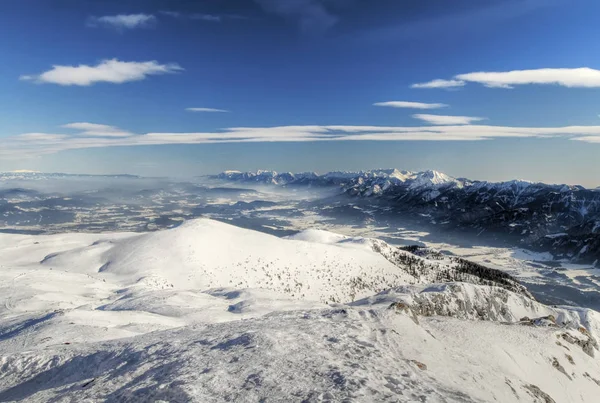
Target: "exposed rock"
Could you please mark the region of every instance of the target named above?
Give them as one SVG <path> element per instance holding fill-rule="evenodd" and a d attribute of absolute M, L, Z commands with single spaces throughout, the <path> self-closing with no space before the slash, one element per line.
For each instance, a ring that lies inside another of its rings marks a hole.
<path fill-rule="evenodd" d="M 412 306 L 416 313 L 423 316 L 448 316 L 463 319 L 494 320 L 493 321 L 513 322 L 514 318 L 507 306 L 509 296 L 509 292 L 500 288 L 491 288 L 483 287 L 474 289 L 474 295 L 470 295 L 461 283 L 447 285 L 446 292 L 433 293 L 429 292 L 418 293 L 413 296 L 414 302 Z M 523 303 L 528 304 L 527 299 L 523 297 Z"/>
<path fill-rule="evenodd" d="M 532 384 L 523 386 L 536 400 L 536 402 L 547 403 L 556 403 L 554 399 L 551 396 L 544 392 L 538 387 L 534 385 L 533 386 Z"/>
<path fill-rule="evenodd" d="M 411 360 L 410 362 L 414 363 L 420 370 L 427 370 L 427 366 L 424 364 L 416 360 Z"/>
<path fill-rule="evenodd" d="M 585 353 L 592 357 L 595 357 L 595 350 L 599 349 L 597 341 L 593 337 L 589 336 L 585 336 L 585 339 L 581 339 L 572 335 L 570 332 L 567 332 L 556 335 L 571 344 L 580 346 Z"/>
<path fill-rule="evenodd" d="M 585 377 L 593 381 L 594 382 L 600 387 L 600 380 L 597 379 L 592 377 L 589 373 L 585 372 L 584 374 L 584 378 Z"/>
<path fill-rule="evenodd" d="M 575 365 L 575 362 L 572 356 L 568 354 L 565 354 L 565 356 L 569 362 L 570 364 Z"/>
<path fill-rule="evenodd" d="M 552 364 L 555 369 L 562 373 L 570 380 L 572 380 L 571 376 L 569 375 L 568 374 L 565 369 L 560 363 L 557 358 L 554 357 L 552 360 Z"/>
<path fill-rule="evenodd" d="M 527 317 L 522 318 L 519 322 L 520 325 L 532 326 L 541 327 L 559 327 L 556 321 L 556 319 L 553 315 L 549 315 L 549 316 L 531 319 Z"/>

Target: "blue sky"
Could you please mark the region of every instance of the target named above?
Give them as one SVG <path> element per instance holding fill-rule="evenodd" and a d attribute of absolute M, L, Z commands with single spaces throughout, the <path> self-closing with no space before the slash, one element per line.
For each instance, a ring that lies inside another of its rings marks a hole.
<path fill-rule="evenodd" d="M 27 169 L 49 171 L 186 176 L 217 172 L 225 169 L 299 171 L 353 170 L 386 167 L 414 170 L 435 169 L 457 176 L 493 180 L 517 178 L 598 186 L 600 182 L 600 50 L 598 19 L 600 3 L 590 0 L 335 0 L 241 0 L 169 1 L 3 0 L 0 18 L 0 47 L 4 56 L 0 68 L 0 170 Z"/>

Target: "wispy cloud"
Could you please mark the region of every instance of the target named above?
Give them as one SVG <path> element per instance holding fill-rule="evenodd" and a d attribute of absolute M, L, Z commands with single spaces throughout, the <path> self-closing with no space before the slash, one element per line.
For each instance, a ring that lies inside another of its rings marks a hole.
<path fill-rule="evenodd" d="M 452 80 L 436 79 L 428 82 L 412 84 L 410 87 L 416 89 L 454 89 L 462 87 L 466 85 L 465 81 L 459 80 Z"/>
<path fill-rule="evenodd" d="M 16 140 L 24 142 L 33 142 L 31 143 L 40 142 L 42 143 L 47 142 L 51 142 L 68 138 L 68 136 L 63 134 L 39 133 L 24 133 L 26 134 L 21 134 L 14 137 Z"/>
<path fill-rule="evenodd" d="M 390 101 L 386 102 L 379 102 L 372 105 L 376 106 L 397 108 L 420 109 L 436 109 L 448 107 L 448 104 L 438 103 L 423 103 L 419 102 L 397 101 Z"/>
<path fill-rule="evenodd" d="M 442 115 L 420 114 L 411 115 L 413 118 L 421 120 L 434 125 L 468 125 L 474 122 L 485 120 L 486 118 L 477 117 L 461 116 L 448 116 Z"/>
<path fill-rule="evenodd" d="M 80 132 L 78 134 L 82 136 L 96 137 L 128 137 L 134 135 L 131 132 L 125 131 L 113 126 L 83 122 L 74 123 L 66 124 L 60 127 L 77 130 Z"/>
<path fill-rule="evenodd" d="M 180 144 L 238 143 L 245 142 L 306 142 L 329 141 L 476 141 L 500 138 L 559 138 L 570 139 L 592 143 L 600 143 L 600 126 L 584 126 L 550 127 L 543 128 L 453 124 L 454 125 L 405 127 L 401 126 L 347 126 L 341 125 L 319 126 L 235 127 L 213 132 L 172 133 L 167 132 L 136 134 L 113 126 L 87 123 L 72 123 L 64 126 L 78 132 L 73 134 L 55 133 L 27 133 L 5 138 L 0 145 L 0 155 L 4 158 L 19 158 L 54 153 L 66 150 L 105 147 Z"/>
<path fill-rule="evenodd" d="M 120 84 L 126 82 L 143 80 L 151 75 L 160 75 L 178 72 L 183 70 L 180 66 L 174 63 L 166 64 L 160 64 L 156 61 L 138 62 L 126 62 L 115 59 L 105 60 L 94 66 L 84 65 L 73 66 L 55 65 L 49 70 L 40 74 L 34 75 L 24 75 L 20 77 L 21 80 L 32 81 L 38 83 L 49 83 L 67 86 L 75 85 L 78 86 L 89 86 L 101 82 Z"/>
<path fill-rule="evenodd" d="M 95 17 L 95 16 L 88 18 L 87 25 L 91 27 L 107 27 L 119 30 L 130 30 L 138 28 L 146 28 L 154 26 L 157 20 L 156 16 L 149 14 L 119 14 L 119 15 Z"/>
<path fill-rule="evenodd" d="M 191 108 L 186 108 L 186 111 L 193 112 L 199 112 L 218 113 L 225 113 L 229 112 L 228 110 L 212 108 L 198 107 L 189 107 Z"/>
<path fill-rule="evenodd" d="M 595 136 L 588 136 L 576 137 L 572 139 L 575 140 L 590 143 L 596 143 L 600 144 L 600 134 L 599 134 Z"/>

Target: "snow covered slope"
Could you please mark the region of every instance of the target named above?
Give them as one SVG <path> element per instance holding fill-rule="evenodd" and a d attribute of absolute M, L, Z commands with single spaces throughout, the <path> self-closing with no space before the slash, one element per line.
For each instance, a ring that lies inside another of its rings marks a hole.
<path fill-rule="evenodd" d="M 209 220 L 193 220 L 175 229 L 145 234 L 67 234 L 43 236 L 0 235 L 0 401 L 132 401 L 209 402 L 232 401 L 316 402 L 320 401 L 569 402 L 593 402 L 600 392 L 599 314 L 591 310 L 542 306 L 512 284 L 496 283 L 495 275 L 481 278 L 480 267 L 460 278 L 465 281 L 429 284 L 437 278 L 435 271 L 464 274 L 462 262 L 450 261 L 430 250 L 400 251 L 378 240 L 346 237 L 314 229 L 283 239 Z"/>
<path fill-rule="evenodd" d="M 568 343 L 555 328 L 500 324 L 495 322 L 471 321 L 443 318 L 421 318 L 420 324 L 395 309 L 338 308 L 294 311 L 273 314 L 250 320 L 203 326 L 189 326 L 106 343 L 79 343 L 46 349 L 34 348 L 4 356 L 0 364 L 0 400 L 50 401 L 59 397 L 68 401 L 105 400 L 116 402 L 157 401 L 182 402 L 262 401 L 287 402 L 352 401 L 365 402 L 493 402 L 594 402 L 600 389 L 600 364 L 575 344 Z"/>
<path fill-rule="evenodd" d="M 84 247 L 50 255 L 44 258 L 42 263 L 43 267 L 63 267 L 73 271 L 85 267 L 87 272 L 118 279 L 125 284 L 154 289 L 206 289 L 218 287 L 264 288 L 305 299 L 336 302 L 351 300 L 350 295 L 365 296 L 397 284 L 414 281 L 411 276 L 381 256 L 368 249 L 349 249 L 338 246 L 284 239 L 211 220 L 200 219 L 190 221 L 174 229 L 140 235 L 118 240 L 105 239 Z M 354 290 L 351 278 L 362 277 L 369 285 L 363 290 Z"/>

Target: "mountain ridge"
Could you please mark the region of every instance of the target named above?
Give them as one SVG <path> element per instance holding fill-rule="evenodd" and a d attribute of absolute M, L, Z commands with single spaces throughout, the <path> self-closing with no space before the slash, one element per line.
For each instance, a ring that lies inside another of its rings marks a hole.
<path fill-rule="evenodd" d="M 331 171 L 321 174 L 314 172 L 279 172 L 272 170 L 240 171 L 238 170 L 226 170 L 218 174 L 208 175 L 207 176 L 214 179 L 221 179 L 237 181 L 258 182 L 265 181 L 269 183 L 283 185 L 293 184 L 298 181 L 302 181 L 308 178 L 313 178 L 314 180 L 333 179 L 356 179 L 360 177 L 367 178 L 394 179 L 398 179 L 404 182 L 408 179 L 413 178 L 420 178 L 430 176 L 435 176 L 442 178 L 449 182 L 456 182 L 468 184 L 492 185 L 501 186 L 519 185 L 523 186 L 534 185 L 541 185 L 555 187 L 573 187 L 590 190 L 600 189 L 600 186 L 593 188 L 588 188 L 579 184 L 551 183 L 521 179 L 511 179 L 504 181 L 472 180 L 464 177 L 453 177 L 440 171 L 434 170 L 416 171 L 400 170 L 396 168 L 376 168 L 376 169 L 353 171 Z M 271 178 L 275 182 L 270 182 Z"/>
<path fill-rule="evenodd" d="M 501 182 L 473 181 L 463 178 L 457 179 L 436 171 L 411 172 L 392 169 L 379 169 L 370 171 L 348 172 L 335 172 L 322 175 L 280 174 L 273 171 L 242 172 L 232 171 L 212 176 L 213 179 L 287 187 L 300 186 L 314 186 L 339 188 L 340 194 L 368 200 L 371 205 L 389 208 L 393 214 L 410 217 L 429 217 L 429 223 L 451 229 L 493 233 L 506 238 L 513 244 L 519 244 L 537 250 L 550 251 L 556 258 L 600 265 L 600 192 L 577 185 L 535 183 L 521 180 Z M 564 234 L 557 237 L 547 238 L 554 234 Z"/>

